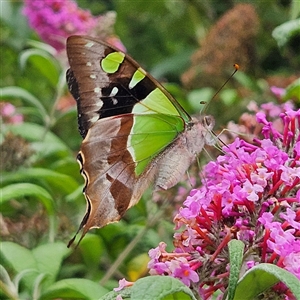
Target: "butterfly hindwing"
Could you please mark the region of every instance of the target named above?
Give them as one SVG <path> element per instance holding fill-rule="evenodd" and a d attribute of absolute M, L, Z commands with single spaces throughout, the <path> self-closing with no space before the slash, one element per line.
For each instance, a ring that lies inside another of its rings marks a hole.
<path fill-rule="evenodd" d="M 86 181 L 84 192 L 89 204 L 88 217 L 84 232 L 91 227 L 101 227 L 111 222 L 119 220 L 128 208 L 136 204 L 145 190 L 153 179 L 156 172 L 157 164 L 151 164 L 159 154 L 163 153 L 166 143 L 170 143 L 177 137 L 177 131 L 176 126 L 181 126 L 180 119 L 182 118 L 176 117 L 178 123 L 171 123 L 169 119 L 159 119 L 154 115 L 143 115 L 126 114 L 113 117 L 109 117 L 105 119 L 101 119 L 92 126 L 82 144 L 79 156 L 79 160 L 82 166 L 81 172 Z M 134 121 L 147 126 L 137 127 L 138 133 L 131 130 L 134 126 Z"/>

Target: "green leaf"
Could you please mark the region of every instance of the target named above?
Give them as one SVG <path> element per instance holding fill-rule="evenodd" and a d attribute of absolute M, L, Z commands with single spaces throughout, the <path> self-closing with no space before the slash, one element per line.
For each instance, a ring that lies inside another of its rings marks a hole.
<path fill-rule="evenodd" d="M 100 258 L 102 257 L 104 251 L 104 247 L 103 243 L 101 239 L 98 235 L 92 234 L 87 234 L 84 239 L 83 239 L 79 245 L 79 247 L 81 251 L 83 259 L 88 269 L 90 274 L 93 273 L 90 271 L 98 271 L 98 266 L 100 262 Z"/>
<path fill-rule="evenodd" d="M 53 132 L 58 135 L 61 139 L 67 142 L 69 147 L 72 149 L 78 149 L 80 148 L 81 140 L 79 133 L 78 135 L 77 127 L 78 129 L 77 120 L 77 111 L 75 107 L 71 107 L 67 112 L 59 112 L 59 115 L 56 115 L 56 118 L 55 123 L 51 128 L 52 132 Z M 68 124 L 67 126 L 65 125 Z"/>
<path fill-rule="evenodd" d="M 2 259 L 6 265 L 13 269 L 16 274 L 20 273 L 25 270 L 31 270 L 23 278 L 24 282 L 28 288 L 32 288 L 34 280 L 38 274 L 36 262 L 30 250 L 15 243 L 9 242 L 1 242 L 0 253 Z"/>
<path fill-rule="evenodd" d="M 46 281 L 48 285 L 53 284 L 55 280 L 60 269 L 63 259 L 71 252 L 64 243 L 60 242 L 55 242 L 57 243 L 52 243 L 41 245 L 31 251 L 36 263 L 37 268 L 40 273 L 44 273 L 48 275 Z"/>
<path fill-rule="evenodd" d="M 60 269 L 63 258 L 71 251 L 66 246 L 66 245 L 60 242 L 41 245 L 31 251 L 17 244 L 10 242 L 3 242 L 1 245 L 0 252 L 1 256 L 5 263 L 9 265 L 17 275 L 24 271 L 28 272 L 23 276 L 23 280 L 28 289 L 32 289 L 36 280 L 40 274 L 44 274 L 45 279 L 43 282 L 43 286 L 53 284 Z"/>
<path fill-rule="evenodd" d="M 38 299 L 40 292 L 42 288 L 42 283 L 48 278 L 48 274 L 46 273 L 40 273 L 35 279 L 33 285 L 32 298 L 34 299 Z"/>
<path fill-rule="evenodd" d="M 59 79 L 59 73 L 57 64 L 53 57 L 43 50 L 37 49 L 28 49 L 21 52 L 20 59 L 21 68 L 24 68 L 28 60 L 31 63 L 41 72 L 42 76 L 49 80 L 49 81 L 54 88 L 57 84 Z"/>
<path fill-rule="evenodd" d="M 292 37 L 300 32 L 300 19 L 296 19 L 284 23 L 274 29 L 272 33 L 273 38 L 276 40 L 279 47 L 282 47 L 286 45 Z"/>
<path fill-rule="evenodd" d="M 283 98 L 285 101 L 289 100 L 293 98 L 295 98 L 297 103 L 300 103 L 300 78 L 298 78 L 286 88 L 286 92 Z"/>
<path fill-rule="evenodd" d="M 191 290 L 178 279 L 167 276 L 150 276 L 138 280 L 134 284 L 131 289 L 131 300 L 154 300 L 152 299 L 161 300 L 170 300 L 174 299 L 187 300 L 192 300 L 190 299 L 196 300 Z"/>
<path fill-rule="evenodd" d="M 84 184 L 80 185 L 71 193 L 65 197 L 65 201 L 68 202 L 72 202 L 77 200 L 78 199 L 82 199 L 83 201 L 84 197 L 83 194 Z"/>
<path fill-rule="evenodd" d="M 191 107 L 192 107 L 193 111 L 198 112 L 203 108 L 203 104 L 201 104 L 202 101 L 207 102 L 209 102 L 211 99 L 214 93 L 213 89 L 211 88 L 202 88 L 200 89 L 196 89 L 191 91 L 188 95 L 188 100 Z"/>
<path fill-rule="evenodd" d="M 55 234 L 55 219 L 54 210 L 55 212 L 54 205 L 54 201 L 52 197 L 48 192 L 48 191 L 38 185 L 30 183 L 17 183 L 13 184 L 3 187 L 5 188 L 0 189 L 1 200 L 1 204 L 15 198 L 23 198 L 27 196 L 35 197 L 39 201 L 43 204 L 48 213 L 49 221 L 49 241 L 53 241 Z"/>
<path fill-rule="evenodd" d="M 27 41 L 27 45 L 34 48 L 42 50 L 45 52 L 49 53 L 50 55 L 55 56 L 57 53 L 56 49 L 50 45 L 39 41 L 35 40 L 28 39 Z"/>
<path fill-rule="evenodd" d="M 23 123 L 21 124 L 7 125 L 8 130 L 15 134 L 15 135 L 19 135 L 25 139 L 34 143 L 31 144 L 33 149 L 38 152 L 43 158 L 55 153 L 59 153 L 61 157 L 62 156 L 69 156 L 72 152 L 63 141 L 59 139 L 56 135 L 51 132 L 46 130 L 46 128 L 40 125 L 32 123 Z"/>
<path fill-rule="evenodd" d="M 225 89 L 221 91 L 220 90 L 219 95 L 225 105 L 229 107 L 230 106 L 236 101 L 237 97 L 237 90 L 233 89 Z"/>
<path fill-rule="evenodd" d="M 118 295 L 119 295 L 123 298 L 121 299 L 131 299 L 131 287 L 129 287 L 122 289 L 123 290 L 117 292 L 113 291 L 110 292 L 101 297 L 99 300 L 115 300 Z"/>
<path fill-rule="evenodd" d="M 252 300 L 260 294 L 280 281 L 284 283 L 291 291 L 293 293 L 297 300 L 300 300 L 300 281 L 292 274 L 284 269 L 272 264 L 262 263 L 250 269 L 240 280 L 237 286 L 234 298 L 234 300 Z"/>
<path fill-rule="evenodd" d="M 61 280 L 55 283 L 51 286 L 40 296 L 39 300 L 45 300 L 49 299 L 50 300 L 58 298 L 61 299 L 78 299 L 93 300 L 98 299 L 108 291 L 96 283 L 86 279 L 73 278 L 71 279 L 67 279 Z"/>
<path fill-rule="evenodd" d="M 113 291 L 107 294 L 100 298 L 100 300 L 115 300 L 117 295 L 120 294 L 123 299 L 139 300 L 143 299 L 144 300 L 196 300 L 196 299 L 191 290 L 179 280 L 175 278 L 168 276 L 148 276 L 140 279 L 135 282 L 132 287 L 126 288 L 118 292 Z"/>
<path fill-rule="evenodd" d="M 190 57 L 193 53 L 195 49 L 188 48 L 184 48 L 181 52 L 169 57 L 162 60 L 154 66 L 150 73 L 156 78 L 163 78 L 167 76 L 165 75 L 170 75 L 174 76 L 174 74 L 178 76 L 178 77 L 182 74 L 182 70 L 186 69 L 189 66 L 190 62 Z"/>
<path fill-rule="evenodd" d="M 0 297 L 4 294 L 6 295 L 8 299 L 17 299 L 18 297 L 18 288 L 10 278 L 8 271 L 1 265 L 0 266 L 0 288 L 1 286 L 0 293 Z"/>
<path fill-rule="evenodd" d="M 291 15 L 290 19 L 296 19 L 300 14 L 300 1 L 296 0 L 292 0 L 291 2 L 291 6 L 289 10 L 290 10 L 290 15 Z"/>
<path fill-rule="evenodd" d="M 238 82 L 238 83 L 244 87 L 246 87 L 250 89 L 251 90 L 255 91 L 260 92 L 260 89 L 258 84 L 256 80 L 252 78 L 247 74 L 246 73 L 239 70 L 234 76 L 234 80 Z"/>
<path fill-rule="evenodd" d="M 235 291 L 239 277 L 241 267 L 243 258 L 244 244 L 244 243 L 238 240 L 231 240 L 228 245 L 229 250 L 230 266 L 230 272 L 228 290 L 228 300 L 232 300 L 234 297 Z"/>
<path fill-rule="evenodd" d="M 42 202 L 48 212 L 51 216 L 54 212 L 54 201 L 51 195 L 43 188 L 35 184 L 27 183 L 16 183 L 18 184 L 13 184 L 3 187 L 5 188 L 0 189 L 1 200 L 1 204 L 12 199 L 17 198 L 23 197 L 30 196 L 36 197 L 38 200 Z"/>
<path fill-rule="evenodd" d="M 61 159 L 57 161 L 54 161 L 51 165 L 51 169 L 54 171 L 67 175 L 72 174 L 72 178 L 76 178 L 76 180 L 80 179 L 81 181 L 82 177 L 79 171 L 79 165 L 76 160 L 75 157 L 71 156 L 66 156 L 66 157 Z"/>
<path fill-rule="evenodd" d="M 26 169 L 20 169 L 15 173 L 8 172 L 2 174 L 2 185 L 6 185 L 10 183 L 17 182 L 26 182 L 37 181 L 41 183 L 45 181 L 48 185 L 50 185 L 55 192 L 61 192 L 65 194 L 69 194 L 78 188 L 78 184 L 73 178 L 73 177 L 50 170 L 41 168 L 28 168 Z"/>

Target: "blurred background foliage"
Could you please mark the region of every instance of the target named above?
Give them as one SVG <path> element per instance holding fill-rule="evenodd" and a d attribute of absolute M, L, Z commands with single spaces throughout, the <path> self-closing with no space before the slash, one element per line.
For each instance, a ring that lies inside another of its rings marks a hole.
<path fill-rule="evenodd" d="M 1 271 L 1 299 L 16 299 L 20 298 L 49 299 L 56 297 L 94 299 L 82 291 L 82 286 L 100 281 L 104 288 L 92 286 L 88 291 L 99 296 L 117 285 L 116 280 L 124 277 L 133 281 L 147 274 L 147 252 L 161 241 L 172 244 L 172 217 L 185 197 L 176 188 L 159 195 L 147 192 L 137 206 L 129 210 L 122 221 L 91 232 L 75 250 L 68 250 L 65 246 L 76 230 L 85 211 L 85 201 L 82 193 L 83 181 L 75 158 L 81 142 L 77 128 L 76 103 L 68 93 L 65 81 L 67 62 L 65 52 L 57 53 L 48 45 L 40 42 L 36 33 L 28 26 L 26 18 L 22 13 L 22 1 L 1 1 L 1 65 L 0 80 L 2 108 L 1 125 L 1 235 L 2 245 L 0 249 L 4 267 Z M 299 106 L 300 34 L 299 18 L 300 5 L 298 0 L 234 1 L 201 1 L 189 0 L 139 1 L 87 0 L 77 2 L 81 8 L 90 10 L 94 16 L 114 10 L 117 14 L 114 30 L 130 55 L 162 82 L 190 113 L 197 114 L 201 108 L 200 101 L 209 101 L 217 90 L 233 71 L 233 63 L 240 63 L 240 70 L 226 85 L 210 103 L 207 113 L 212 114 L 217 120 L 216 130 L 222 130 L 230 120 L 237 120 L 252 99 L 258 103 L 280 100 L 269 90 L 272 85 L 287 90 L 286 100 L 291 99 Z M 15 114 L 22 114 L 22 122 L 12 122 L 3 112 L 4 103 L 12 103 L 16 110 Z M 65 281 L 71 278 L 89 278 L 89 283 L 78 281 Z M 53 261 L 57 261 L 56 266 L 50 266 Z"/>

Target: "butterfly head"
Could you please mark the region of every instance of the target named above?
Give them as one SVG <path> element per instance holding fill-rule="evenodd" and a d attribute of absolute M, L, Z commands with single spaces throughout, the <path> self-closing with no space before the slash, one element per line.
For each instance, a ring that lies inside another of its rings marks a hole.
<path fill-rule="evenodd" d="M 196 128 L 197 126 L 197 139 L 199 139 L 203 140 L 204 144 L 210 145 L 214 145 L 215 143 L 215 137 L 213 133 L 213 129 L 215 125 L 215 119 L 210 115 L 204 115 L 206 116 L 201 116 L 196 119 L 197 118 L 193 118 L 193 122 L 195 126 Z"/>

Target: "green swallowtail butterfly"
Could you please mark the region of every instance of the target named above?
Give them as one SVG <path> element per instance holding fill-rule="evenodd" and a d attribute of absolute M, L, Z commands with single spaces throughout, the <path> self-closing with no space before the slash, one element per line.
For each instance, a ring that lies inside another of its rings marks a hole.
<path fill-rule="evenodd" d="M 211 131 L 214 125 L 214 119 L 210 116 L 205 116 L 198 119 L 192 118 L 166 90 L 163 86 L 148 73 L 134 60 L 130 56 L 107 44 L 90 37 L 82 36 L 70 36 L 67 41 L 67 51 L 70 67 L 67 72 L 67 81 L 69 89 L 77 103 L 79 130 L 83 140 L 77 159 L 81 168 L 81 173 L 85 180 L 84 194 L 87 202 L 87 209 L 79 229 L 83 229 L 82 238 L 90 228 L 102 227 L 109 223 L 118 221 L 128 209 L 137 203 L 150 184 L 154 183 L 156 189 L 168 189 L 177 184 L 190 165 L 205 145 L 212 143 Z M 74 241 L 74 236 L 69 245 Z"/>

